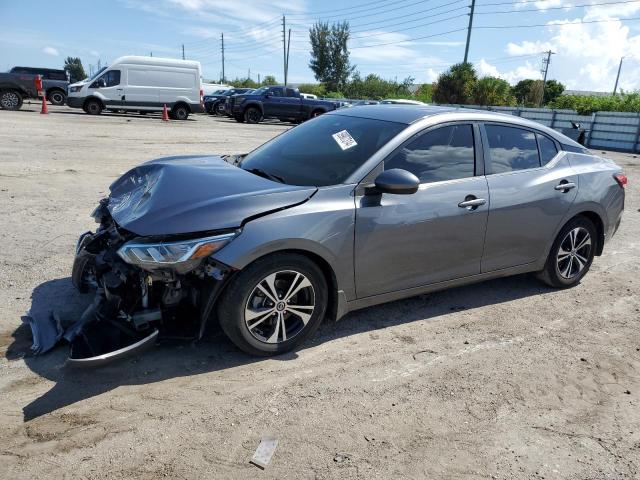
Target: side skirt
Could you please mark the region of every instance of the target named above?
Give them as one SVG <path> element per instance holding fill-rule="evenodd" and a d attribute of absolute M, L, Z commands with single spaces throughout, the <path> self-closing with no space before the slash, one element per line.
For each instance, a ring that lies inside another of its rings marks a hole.
<path fill-rule="evenodd" d="M 336 321 L 344 315 L 349 312 L 376 305 L 424 294 L 480 282 L 492 279 L 532 272 L 539 270 L 538 262 L 533 262 L 527 264 L 500 270 L 474 275 L 452 280 L 387 293 L 378 295 L 360 298 L 346 303 L 343 309 L 338 309 Z"/>

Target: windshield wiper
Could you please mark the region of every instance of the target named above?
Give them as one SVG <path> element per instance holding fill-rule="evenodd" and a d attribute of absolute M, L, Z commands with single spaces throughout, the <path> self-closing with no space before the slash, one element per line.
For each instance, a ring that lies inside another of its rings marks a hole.
<path fill-rule="evenodd" d="M 270 180 L 279 182 L 280 183 L 286 183 L 284 179 L 281 177 L 274 174 L 269 173 L 259 168 L 249 168 L 251 169 L 246 169 L 246 171 Z"/>

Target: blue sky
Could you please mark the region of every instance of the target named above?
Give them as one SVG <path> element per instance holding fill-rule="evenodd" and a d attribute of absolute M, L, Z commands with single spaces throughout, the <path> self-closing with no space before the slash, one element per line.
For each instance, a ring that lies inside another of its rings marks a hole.
<path fill-rule="evenodd" d="M 226 50 L 226 78 L 253 76 L 275 75 L 280 82 L 283 78 L 281 15 L 286 14 L 288 27 L 292 29 L 289 75 L 290 82 L 311 82 L 315 80 L 309 68 L 308 28 L 316 20 L 349 20 L 352 29 L 351 60 L 362 74 L 375 73 L 390 79 L 411 76 L 419 83 L 433 81 L 441 71 L 463 59 L 470 0 L 255 0 L 234 1 L 214 0 L 121 0 L 95 1 L 62 0 L 52 9 L 50 1 L 36 0 L 21 2 L 1 0 L 0 5 L 0 69 L 6 70 L 15 65 L 61 67 L 66 56 L 79 56 L 85 66 L 107 63 L 122 55 L 137 54 L 179 58 L 184 43 L 186 58 L 201 61 L 205 78 L 219 78 L 221 70 L 220 35 L 224 31 Z M 513 83 L 523 78 L 540 78 L 542 51 L 554 50 L 548 77 L 564 82 L 570 89 L 612 91 L 620 57 L 625 56 L 620 84 L 626 91 L 640 88 L 640 1 L 592 0 L 477 0 L 469 58 L 481 74 L 500 76 Z"/>

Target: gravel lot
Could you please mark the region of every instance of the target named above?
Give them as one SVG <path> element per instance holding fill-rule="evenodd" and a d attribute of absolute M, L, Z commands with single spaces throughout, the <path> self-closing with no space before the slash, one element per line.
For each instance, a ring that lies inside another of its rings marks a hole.
<path fill-rule="evenodd" d="M 623 226 L 581 284 L 570 291 L 552 291 L 528 275 L 503 279 L 375 307 L 351 314 L 336 324 L 326 324 L 303 350 L 277 358 L 256 360 L 239 353 L 216 328 L 202 343 L 166 343 L 134 360 L 88 373 L 65 371 L 66 345 L 40 358 L 27 357 L 31 334 L 20 323 L 25 311 L 57 311 L 63 319 L 76 318 L 86 300 L 72 289 L 69 277 L 77 234 L 95 226 L 88 215 L 116 177 L 134 165 L 161 155 L 196 153 L 235 153 L 247 151 L 289 127 L 282 124 L 240 125 L 233 121 L 200 116 L 188 121 L 163 124 L 158 116 L 116 115 L 89 116 L 66 108 L 51 108 L 50 116 L 38 115 L 39 107 L 26 105 L 21 112 L 0 111 L 0 437 L 0 478 L 225 478 L 542 478 L 599 479 L 640 478 L 640 161 L 634 155 L 606 153 L 624 167 L 630 180 Z M 263 472 L 248 463 L 262 435 L 276 436 L 280 443 L 270 465 Z"/>

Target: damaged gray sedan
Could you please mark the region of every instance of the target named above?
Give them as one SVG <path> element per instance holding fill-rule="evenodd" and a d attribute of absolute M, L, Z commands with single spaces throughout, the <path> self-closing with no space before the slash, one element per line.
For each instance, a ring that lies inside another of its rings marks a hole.
<path fill-rule="evenodd" d="M 93 213 L 98 229 L 80 236 L 72 278 L 80 292 L 96 291 L 95 301 L 65 335 L 71 344 L 71 362 L 95 365 L 137 351 L 164 336 L 201 337 L 209 320 L 215 319 L 236 346 L 252 355 L 269 355 L 290 351 L 312 335 L 325 317 L 336 319 L 352 310 L 428 292 L 502 276 L 533 272 L 554 288 L 576 286 L 621 222 L 626 178 L 612 161 L 594 156 L 574 141 L 537 123 L 506 115 L 432 107 L 394 106 L 364 106 L 332 112 L 291 129 L 247 155 L 228 157 L 170 157 L 141 164 L 118 179 Z"/>

